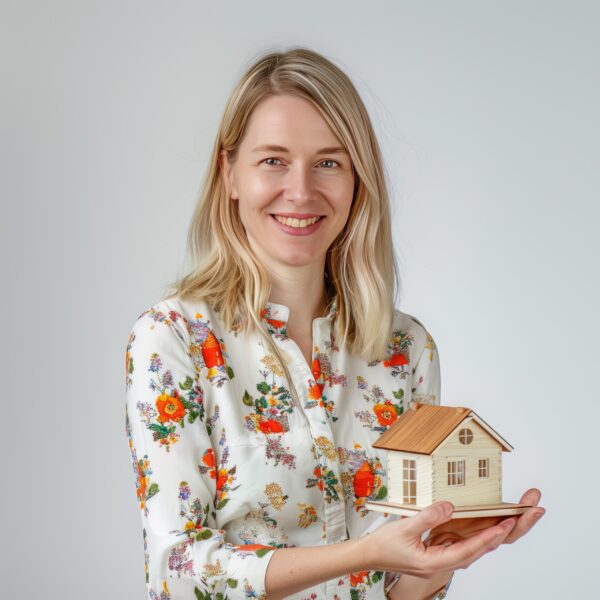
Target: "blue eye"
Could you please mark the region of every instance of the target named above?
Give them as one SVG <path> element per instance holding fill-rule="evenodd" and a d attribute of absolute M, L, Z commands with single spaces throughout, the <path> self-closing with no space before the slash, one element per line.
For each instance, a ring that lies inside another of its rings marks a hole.
<path fill-rule="evenodd" d="M 324 159 L 320 164 L 325 163 L 323 162 L 333 163 L 338 166 L 340 166 L 338 162 L 331 159 Z M 269 158 L 265 159 L 261 162 L 272 161 L 281 161 L 281 159 L 271 157 Z M 266 165 L 269 166 L 278 166 L 280 165 L 268 164 Z"/>
<path fill-rule="evenodd" d="M 276 161 L 281 159 L 273 158 L 267 158 L 266 160 L 265 158 L 263 162 L 265 162 L 269 160 L 274 160 Z M 276 165 L 267 165 L 270 166 L 278 166 Z"/>
<path fill-rule="evenodd" d="M 333 163 L 339 166 L 339 165 L 340 164 L 335 161 L 330 159 L 326 159 L 321 162 L 326 162 Z"/>

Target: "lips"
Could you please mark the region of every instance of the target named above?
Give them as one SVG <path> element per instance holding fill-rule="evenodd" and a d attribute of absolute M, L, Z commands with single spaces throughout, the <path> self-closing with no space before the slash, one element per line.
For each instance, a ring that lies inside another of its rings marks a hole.
<path fill-rule="evenodd" d="M 276 219 L 274 214 L 270 214 L 275 225 L 281 230 L 286 233 L 298 236 L 309 235 L 318 228 L 323 220 L 324 216 L 320 216 L 318 220 L 314 223 L 303 228 L 298 228 L 286 225 L 280 222 Z"/>

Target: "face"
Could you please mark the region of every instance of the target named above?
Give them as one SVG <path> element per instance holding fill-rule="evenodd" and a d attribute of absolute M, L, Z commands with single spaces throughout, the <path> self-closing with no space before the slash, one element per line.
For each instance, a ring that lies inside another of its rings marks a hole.
<path fill-rule="evenodd" d="M 354 178 L 350 157 L 318 111 L 307 100 L 287 95 L 265 98 L 253 111 L 235 163 L 231 165 L 224 150 L 221 155 L 224 179 L 232 202 L 237 202 L 240 216 L 252 249 L 267 268 L 276 268 L 282 265 L 297 266 L 313 264 L 323 269 L 327 250 L 346 224 L 351 206 L 354 188 Z M 313 217 L 319 218 L 312 224 Z M 288 217 L 293 219 L 282 223 Z"/>

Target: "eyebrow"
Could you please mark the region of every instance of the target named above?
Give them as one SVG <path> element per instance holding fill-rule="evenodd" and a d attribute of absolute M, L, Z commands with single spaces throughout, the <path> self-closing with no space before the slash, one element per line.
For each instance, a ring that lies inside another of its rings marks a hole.
<path fill-rule="evenodd" d="M 282 146 L 269 144 L 266 144 L 255 147 L 251 152 L 271 151 L 289 153 L 289 149 Z M 315 153 L 320 154 L 349 154 L 344 147 L 338 146 L 333 146 L 320 149 Z"/>

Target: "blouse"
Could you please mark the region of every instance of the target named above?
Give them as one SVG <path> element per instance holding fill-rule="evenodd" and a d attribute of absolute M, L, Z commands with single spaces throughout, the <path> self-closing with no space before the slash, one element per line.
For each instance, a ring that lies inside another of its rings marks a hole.
<path fill-rule="evenodd" d="M 396 309 L 386 359 L 369 363 L 336 344 L 333 326 L 336 310 L 335 299 L 326 316 L 312 320 L 312 360 L 309 366 L 297 343 L 286 335 L 289 307 L 269 301 L 260 315 L 260 322 L 282 353 L 294 386 L 290 386 L 281 365 L 259 334 L 227 329 L 207 302 L 190 301 L 173 296 L 144 310 L 133 324 L 127 340 L 125 423 L 142 525 L 147 596 L 148 600 L 266 599 L 265 581 L 268 562 L 277 548 L 314 546 L 362 537 L 396 515 L 364 509 L 367 500 L 384 500 L 387 495 L 387 455 L 371 446 L 413 401 L 440 404 L 440 376 L 438 350 L 430 334 L 416 318 Z M 400 575 L 370 569 L 340 576 L 287 597 L 294 600 L 380 600 Z"/>

